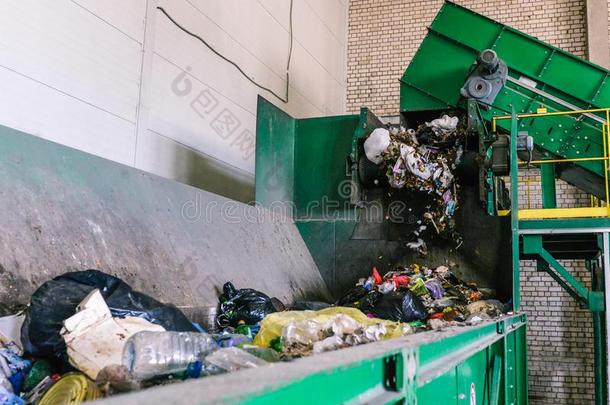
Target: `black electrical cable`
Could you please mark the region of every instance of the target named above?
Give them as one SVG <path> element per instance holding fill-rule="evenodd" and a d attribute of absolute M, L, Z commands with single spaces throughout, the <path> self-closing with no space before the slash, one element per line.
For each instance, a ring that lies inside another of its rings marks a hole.
<path fill-rule="evenodd" d="M 283 102 L 288 104 L 289 86 L 289 72 L 293 43 L 293 23 L 292 19 L 293 13 L 293 0 L 290 0 L 290 15 L 289 24 L 290 42 L 288 58 L 286 70 L 286 90 L 285 97 L 282 97 L 272 90 L 258 83 L 247 75 L 241 67 L 236 63 L 221 54 L 209 44 L 201 37 L 185 28 L 172 18 L 163 7 L 158 6 L 157 9 L 161 11 L 171 22 L 181 30 L 191 36 L 197 39 L 219 57 L 232 65 L 247 79 L 256 86 L 261 89 L 269 92 Z"/>

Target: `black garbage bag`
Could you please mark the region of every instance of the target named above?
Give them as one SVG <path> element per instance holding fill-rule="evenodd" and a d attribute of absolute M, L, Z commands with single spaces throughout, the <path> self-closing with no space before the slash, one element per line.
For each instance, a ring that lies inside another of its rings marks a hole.
<path fill-rule="evenodd" d="M 371 311 L 377 318 L 403 322 L 410 322 L 418 320 L 424 321 L 427 317 L 427 312 L 420 298 L 410 291 L 395 291 L 384 294 Z"/>
<path fill-rule="evenodd" d="M 383 294 L 377 291 L 373 290 L 366 295 L 358 301 L 357 308 L 366 313 L 372 312 L 376 305 L 383 298 Z"/>
<path fill-rule="evenodd" d="M 351 307 L 355 306 L 357 302 L 365 296 L 369 292 L 362 286 L 356 286 L 345 295 L 339 299 L 336 303 L 337 306 L 346 306 Z"/>
<path fill-rule="evenodd" d="M 181 311 L 172 305 L 164 304 L 142 293 L 135 291 L 121 279 L 96 270 L 85 270 L 76 272 L 66 273 L 44 283 L 36 290 L 32 296 L 21 331 L 21 339 L 26 351 L 38 357 L 44 357 L 56 362 L 64 370 L 70 369 L 65 343 L 60 333 L 64 320 L 75 314 L 77 305 L 94 289 L 99 289 L 114 317 L 130 316 L 143 318 L 150 322 L 163 326 L 168 331 L 196 331 L 196 329 Z"/>
<path fill-rule="evenodd" d="M 331 304 L 325 302 L 317 301 L 296 301 L 290 308 L 290 310 L 311 310 L 316 311 L 327 308 L 331 306 Z"/>
<path fill-rule="evenodd" d="M 254 325 L 261 321 L 266 315 L 271 313 L 276 312 L 272 299 L 262 292 L 252 289 L 236 289 L 232 282 L 228 282 L 223 285 L 223 293 L 220 298 L 220 312 L 218 318 L 221 325 L 225 323 L 234 327 L 238 326 L 240 321 L 244 322 L 248 325 Z"/>

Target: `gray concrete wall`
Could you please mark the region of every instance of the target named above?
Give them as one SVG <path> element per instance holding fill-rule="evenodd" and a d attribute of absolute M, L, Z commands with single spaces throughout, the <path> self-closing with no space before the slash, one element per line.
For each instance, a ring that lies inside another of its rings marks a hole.
<path fill-rule="evenodd" d="M 292 220 L 272 216 L 267 210 L 240 203 L 10 129 L 0 126 L 0 256 L 0 301 L 6 311 L 28 302 L 30 294 L 44 281 L 68 271 L 96 268 L 120 277 L 137 289 L 165 302 L 171 302 L 187 310 L 216 305 L 218 293 L 224 282 L 231 281 L 239 288 L 255 288 L 286 302 L 303 297 L 326 298 L 327 289 L 312 258 Z"/>

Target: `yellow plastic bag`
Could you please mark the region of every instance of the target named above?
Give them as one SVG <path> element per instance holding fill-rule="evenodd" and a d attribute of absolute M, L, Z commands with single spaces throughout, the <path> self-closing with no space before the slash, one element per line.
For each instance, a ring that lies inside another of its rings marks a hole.
<path fill-rule="evenodd" d="M 385 325 L 387 332 L 383 339 L 393 338 L 402 336 L 402 324 L 397 322 L 368 317 L 358 309 L 347 307 L 331 307 L 316 311 L 307 310 L 303 311 L 290 311 L 278 312 L 267 315 L 262 321 L 260 330 L 254 339 L 253 344 L 262 347 L 269 347 L 272 340 L 282 335 L 283 328 L 290 323 L 307 320 L 312 320 L 322 324 L 339 314 L 343 314 L 352 318 L 361 324 L 366 326 L 375 325 L 381 323 Z"/>

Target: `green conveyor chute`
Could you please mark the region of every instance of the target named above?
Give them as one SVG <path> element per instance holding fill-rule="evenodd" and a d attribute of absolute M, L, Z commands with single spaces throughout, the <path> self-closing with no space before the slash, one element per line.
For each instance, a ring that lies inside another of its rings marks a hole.
<path fill-rule="evenodd" d="M 513 105 L 517 113 L 535 113 L 538 108 L 546 108 L 548 112 L 592 109 L 610 107 L 610 83 L 608 79 L 609 71 L 512 28 L 450 2 L 446 2 L 429 27 L 427 35 L 401 78 L 400 107 L 402 113 L 459 107 L 462 102 L 460 92 L 479 53 L 486 49 L 493 49 L 508 67 L 508 77 L 505 85 L 491 104 L 481 109 L 482 117 L 488 121 L 494 116 L 509 114 Z M 533 139 L 541 159 L 569 159 L 596 158 L 604 156 L 601 124 L 606 118 L 604 113 L 548 117 L 536 117 L 520 120 L 519 130 L 527 131 Z M 561 177 L 590 193 L 600 195 L 604 168 L 602 160 L 590 161 L 580 161 L 558 167 L 557 177 Z M 509 130 L 510 120 L 498 122 L 500 128 Z"/>

